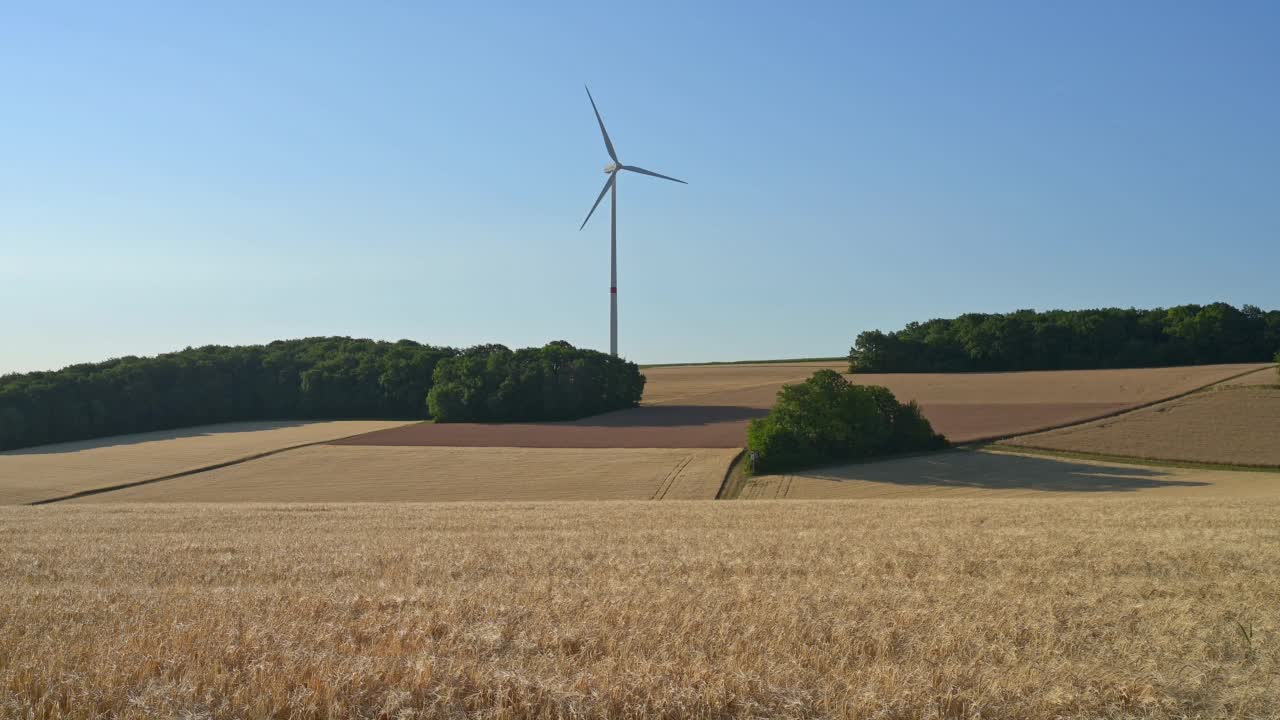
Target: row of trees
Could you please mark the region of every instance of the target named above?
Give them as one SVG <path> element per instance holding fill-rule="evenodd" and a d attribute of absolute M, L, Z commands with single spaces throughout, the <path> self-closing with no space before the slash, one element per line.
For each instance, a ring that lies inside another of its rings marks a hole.
<path fill-rule="evenodd" d="M 953 319 L 935 319 L 923 323 L 915 322 L 896 332 L 867 331 L 859 334 L 849 356 L 851 372 L 946 372 L 1078 369 L 1163 366 L 1268 361 L 1280 348 L 1280 311 L 1265 312 L 1251 304 L 1239 309 L 1223 302 L 1204 306 L 1192 305 L 1147 310 L 1112 308 L 1072 311 L 1044 311 L 1024 310 L 1003 314 L 966 314 Z"/>
<path fill-rule="evenodd" d="M 835 462 L 899 453 L 940 449 L 949 446 L 944 437 L 934 431 L 915 403 L 901 404 L 886 387 L 854 385 L 833 370 L 820 370 L 803 383 L 783 386 L 769 415 L 750 421 L 746 446 L 752 472 L 778 472 Z"/>
<path fill-rule="evenodd" d="M 429 418 L 428 397 L 440 376 L 453 389 L 468 373 L 458 374 L 458 364 L 478 363 L 503 369 L 503 380 L 478 390 L 470 385 L 461 406 L 485 405 L 487 413 L 471 413 L 465 419 L 545 419 L 574 417 L 637 404 L 644 382 L 637 365 L 558 342 L 541 349 L 513 351 L 499 345 L 487 345 L 463 351 L 402 340 L 395 343 L 343 337 L 319 337 L 249 346 L 208 346 L 150 357 L 124 357 L 100 363 L 74 365 L 57 371 L 0 376 L 0 450 L 48 443 L 230 421 L 329 418 Z M 535 401 L 527 390 L 535 368 L 551 368 L 549 389 Z M 539 358 L 537 363 L 522 362 L 520 372 L 507 372 L 516 358 Z M 451 393 L 442 393 L 440 406 L 452 412 Z M 463 414 L 449 412 L 441 420 L 463 419 Z"/>
<path fill-rule="evenodd" d="M 441 422 L 471 422 L 574 419 L 607 411 L 636 406 L 641 398 L 645 381 L 636 364 L 596 351 L 575 348 L 567 342 L 557 341 L 542 347 L 513 351 L 501 346 L 481 346 L 442 361 L 435 372 L 435 384 L 427 398 L 432 417 Z"/>

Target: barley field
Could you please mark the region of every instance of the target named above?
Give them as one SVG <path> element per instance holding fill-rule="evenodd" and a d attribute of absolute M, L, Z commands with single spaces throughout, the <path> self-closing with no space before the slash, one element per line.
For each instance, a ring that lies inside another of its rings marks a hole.
<path fill-rule="evenodd" d="M 0 507 L 0 717 L 579 718 L 1271 718 L 1280 708 L 1280 500 L 1142 500 L 1108 499 L 815 502 L 559 503 L 344 505 L 139 505 Z"/>
<path fill-rule="evenodd" d="M 714 499 L 738 449 L 607 449 L 388 447 L 316 445 L 198 474 L 80 498 L 71 502 L 94 503 L 147 502 L 408 502 L 475 501 Z"/>
<path fill-rule="evenodd" d="M 261 421 L 220 424 L 64 443 L 0 452 L 0 504 L 22 504 L 189 471 L 250 456 L 305 444 L 321 442 L 402 425 L 405 421 Z"/>

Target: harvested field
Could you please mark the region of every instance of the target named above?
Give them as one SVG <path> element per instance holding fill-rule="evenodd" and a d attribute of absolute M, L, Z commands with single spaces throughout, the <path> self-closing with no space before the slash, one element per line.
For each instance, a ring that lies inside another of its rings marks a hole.
<path fill-rule="evenodd" d="M 1280 385 L 1280 372 L 1274 367 L 1259 370 L 1223 383 L 1226 386 L 1249 386 L 1268 385 L 1275 386 Z"/>
<path fill-rule="evenodd" d="M 644 395 L 644 404 L 703 404 L 701 398 L 717 395 L 725 391 L 748 389 L 762 386 L 773 387 L 773 394 L 780 385 L 805 379 L 820 369 L 831 369 L 844 373 L 849 363 L 842 361 L 815 361 L 796 363 L 649 367 L 642 370 L 647 379 Z"/>
<path fill-rule="evenodd" d="M 801 381 L 823 366 L 842 369 L 838 363 L 817 363 L 789 365 L 736 365 L 648 368 L 644 406 L 571 422 L 508 424 L 422 424 L 406 426 L 341 441 L 349 445 L 607 448 L 742 448 L 749 419 L 766 414 L 782 384 Z M 916 400 L 935 428 L 955 443 L 994 438 L 1088 420 L 1186 392 L 1267 365 L 1253 364 L 1123 370 L 950 374 L 861 374 L 848 376 L 854 383 L 887 385 L 901 401 Z"/>
<path fill-rule="evenodd" d="M 572 422 L 482 424 L 474 423 L 425 423 L 409 425 L 341 440 L 334 444 L 348 446 L 518 447 L 533 448 L 741 448 L 745 443 L 746 424 L 750 419 L 768 413 L 764 408 L 716 406 L 643 406 L 638 408 L 607 413 Z"/>
<path fill-rule="evenodd" d="M 501 448 L 365 447 L 319 445 L 282 453 L 250 462 L 179 478 L 81 498 L 72 502 L 99 503 L 142 502 L 400 502 L 509 500 L 714 499 L 736 450 L 615 449 L 609 450 Z"/>
<path fill-rule="evenodd" d="M 184 472 L 298 445 L 320 442 L 406 424 L 402 421 L 329 421 L 321 422 L 284 421 L 231 423 L 48 445 L 0 453 L 0 504 L 21 504 Z"/>
<path fill-rule="evenodd" d="M 1050 432 L 1014 438 L 1004 442 L 1013 446 L 1162 460 L 1280 467 L 1280 387 L 1259 385 L 1226 385 L 1116 417 Z"/>
<path fill-rule="evenodd" d="M 1280 715 L 1280 500 L 1107 499 L 784 503 L 580 503 L 416 505 L 62 506 L 0 509 L 0 716 L 83 718 L 389 717 L 944 718 L 1265 718 Z"/>
<path fill-rule="evenodd" d="M 1280 473 L 1152 467 L 986 451 L 959 450 L 876 462 L 859 463 L 782 475 L 770 475 L 748 478 L 739 496 L 745 499 L 917 499 L 925 498 L 1002 497 L 1078 498 L 1082 494 L 1202 498 L 1280 498 Z"/>

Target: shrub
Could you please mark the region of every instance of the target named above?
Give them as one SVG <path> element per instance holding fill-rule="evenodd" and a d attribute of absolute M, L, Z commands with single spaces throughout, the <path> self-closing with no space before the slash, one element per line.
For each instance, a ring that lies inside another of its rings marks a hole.
<path fill-rule="evenodd" d="M 529 348 L 513 351 L 501 345 L 480 346 L 443 361 L 436 367 L 433 387 L 427 398 L 430 415 L 439 422 L 475 422 L 565 420 L 636 406 L 641 398 L 645 380 L 636 364 L 596 351 L 576 348 L 564 341 L 555 341 L 541 348 Z"/>
<path fill-rule="evenodd" d="M 845 460 L 866 458 L 895 453 L 938 449 L 948 446 L 947 440 L 933 430 L 914 402 L 903 404 L 885 387 L 854 385 L 832 370 L 820 370 L 803 383 L 785 386 L 779 391 L 775 405 L 767 416 L 752 421 L 749 426 L 747 448 L 750 454 L 752 471 L 777 472 Z"/>

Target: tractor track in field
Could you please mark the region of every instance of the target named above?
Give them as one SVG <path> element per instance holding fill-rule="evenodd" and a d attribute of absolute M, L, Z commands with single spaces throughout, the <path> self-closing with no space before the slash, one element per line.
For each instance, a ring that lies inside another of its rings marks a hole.
<path fill-rule="evenodd" d="M 693 455 L 686 455 L 679 461 L 676 464 L 668 473 L 652 497 L 653 500 L 662 500 L 674 485 L 678 479 L 680 475 L 687 467 L 693 459 Z"/>
<path fill-rule="evenodd" d="M 299 449 L 328 444 L 333 440 L 321 440 L 302 443 L 256 453 L 211 464 L 154 477 L 103 486 L 24 503 L 27 507 L 51 504 L 101 494 L 190 476 L 237 465 Z M 357 433 L 349 437 L 355 437 L 365 433 Z"/>

